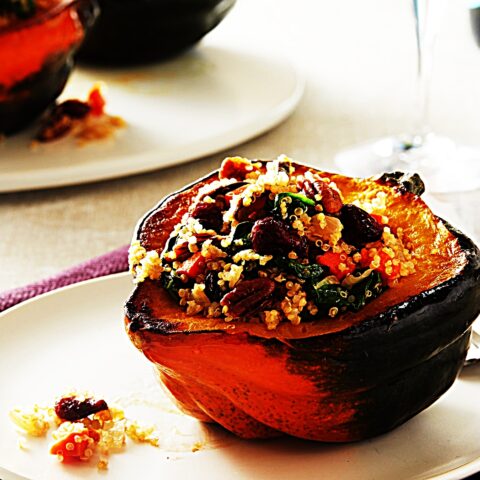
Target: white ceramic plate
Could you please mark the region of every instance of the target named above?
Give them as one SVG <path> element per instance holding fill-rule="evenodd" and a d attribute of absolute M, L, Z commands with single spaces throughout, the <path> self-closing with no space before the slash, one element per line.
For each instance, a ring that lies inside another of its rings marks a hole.
<path fill-rule="evenodd" d="M 296 106 L 302 95 L 304 82 L 292 65 L 283 58 L 271 54 L 214 41 L 203 45 L 177 59 L 151 67 L 119 70 L 104 70 L 80 68 L 74 72 L 61 98 L 85 98 L 94 81 L 104 81 L 107 85 L 107 112 L 124 117 L 129 127 L 118 131 L 114 139 L 92 142 L 80 147 L 70 138 L 30 148 L 34 132 L 30 130 L 0 142 L 0 192 L 7 192 L 70 185 L 119 177 L 167 167 L 215 153 L 241 143 L 270 129 L 286 118 Z"/>
<path fill-rule="evenodd" d="M 58 480 L 110 478 L 117 480 L 172 478 L 179 479 L 249 479 L 299 479 L 326 478 L 330 480 L 415 479 L 459 479 L 480 469 L 480 367 L 469 367 L 449 391 L 434 405 L 394 431 L 370 441 L 344 445 L 328 445 L 285 438 L 271 441 L 241 441 L 216 429 L 204 430 L 200 423 L 176 412 L 155 383 L 148 361 L 131 345 L 123 329 L 122 306 L 131 289 L 129 275 L 121 274 L 65 288 L 25 303 L 2 314 L 0 320 L 0 479 Z M 50 399 L 71 387 L 90 390 L 108 399 L 121 398 L 127 414 L 162 425 L 164 447 L 159 449 L 146 445 L 131 445 L 123 452 L 111 456 L 108 475 L 98 473 L 96 469 L 82 465 L 60 465 L 48 452 L 48 439 L 29 441 L 29 450 L 18 449 L 16 433 L 6 414 L 11 408 L 20 404 L 29 405 Z M 206 439 L 205 449 L 191 453 L 192 442 L 201 438 Z"/>

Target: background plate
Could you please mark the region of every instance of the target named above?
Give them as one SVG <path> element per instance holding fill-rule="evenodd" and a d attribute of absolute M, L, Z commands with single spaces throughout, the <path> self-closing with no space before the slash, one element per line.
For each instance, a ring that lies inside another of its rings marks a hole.
<path fill-rule="evenodd" d="M 35 132 L 30 130 L 0 142 L 0 192 L 4 192 L 70 185 L 113 178 L 167 167 L 215 153 L 241 143 L 270 129 L 286 118 L 296 106 L 303 92 L 304 81 L 289 62 L 270 53 L 250 50 L 233 45 L 225 46 L 226 42 L 205 41 L 201 46 L 173 60 L 158 65 L 133 69 L 107 70 L 79 68 L 74 72 L 61 98 L 85 98 L 94 81 L 104 81 L 107 85 L 107 111 L 126 120 L 128 127 L 118 131 L 114 139 L 91 142 L 81 147 L 70 138 L 48 144 L 29 147 Z"/>
<path fill-rule="evenodd" d="M 205 428 L 198 422 L 177 412 L 155 382 L 149 363 L 131 344 L 123 329 L 122 306 L 131 289 L 131 280 L 126 273 L 75 285 L 31 300 L 0 315 L 0 479 L 59 480 L 107 478 L 95 469 L 84 465 L 59 465 L 54 457 L 48 454 L 48 439 L 28 440 L 29 449 L 25 451 L 18 449 L 17 435 L 6 414 L 13 406 L 47 402 L 70 388 L 87 389 L 109 400 L 116 399 L 126 408 L 127 416 L 159 424 L 163 433 L 161 440 L 163 448 L 132 444 L 124 452 L 111 456 L 108 478 L 118 480 L 137 478 L 140 471 L 142 480 L 164 478 L 187 479 L 299 479 L 326 478 L 330 480 L 415 479 L 459 479 L 480 469 L 480 366 L 468 368 L 445 395 L 431 407 L 394 431 L 369 441 L 343 445 L 322 444 L 286 438 L 267 441 L 241 441 L 217 428 Z M 205 449 L 192 453 L 190 448 L 197 439 L 204 443 Z"/>

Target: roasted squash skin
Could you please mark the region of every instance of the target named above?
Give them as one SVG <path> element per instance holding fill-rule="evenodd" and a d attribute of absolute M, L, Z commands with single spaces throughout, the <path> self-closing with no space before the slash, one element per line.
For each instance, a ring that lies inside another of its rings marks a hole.
<path fill-rule="evenodd" d="M 263 325 L 243 322 L 226 323 L 222 320 L 187 316 L 156 281 L 147 280 L 137 285 L 126 305 L 125 325 L 132 342 L 155 366 L 159 376 L 183 411 L 203 421 L 216 422 L 243 438 L 262 438 L 286 434 L 307 439 L 332 442 L 345 442 L 366 439 L 394 428 L 432 404 L 452 385 L 462 366 L 468 348 L 472 322 L 480 312 L 480 252 L 470 239 L 433 215 L 420 198 L 390 178 L 360 180 L 321 172 L 336 182 L 347 201 L 360 196 L 366 198 L 379 191 L 385 192 L 393 224 L 406 228 L 417 252 L 422 255 L 415 275 L 402 279 L 397 287 L 389 289 L 358 312 L 295 326 L 286 323 L 269 332 Z M 161 250 L 174 225 L 178 222 L 201 186 L 218 178 L 217 171 L 166 198 L 139 222 L 135 235 L 145 248 Z M 298 172 L 312 167 L 294 164 Z M 430 253 L 433 245 L 439 253 Z"/>
<path fill-rule="evenodd" d="M 117 66 L 138 64 L 163 60 L 178 54 L 197 43 L 201 38 L 218 25 L 235 4 L 234 0 L 99 0 L 101 14 L 95 27 L 87 38 L 79 53 L 80 60 L 93 64 Z"/>

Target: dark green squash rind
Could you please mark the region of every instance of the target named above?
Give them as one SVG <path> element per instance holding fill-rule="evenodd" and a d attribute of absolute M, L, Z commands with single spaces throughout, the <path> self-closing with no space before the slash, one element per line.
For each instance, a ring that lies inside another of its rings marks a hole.
<path fill-rule="evenodd" d="M 425 186 L 423 181 L 420 176 L 416 173 L 407 173 L 396 171 L 395 172 L 385 173 L 378 177 L 378 181 L 384 184 L 399 188 L 400 189 L 405 192 L 408 192 L 420 196 L 425 192 Z"/>
<path fill-rule="evenodd" d="M 357 438 L 365 438 L 387 431 L 404 422 L 436 401 L 453 383 L 463 364 L 469 344 L 471 325 L 480 312 L 480 253 L 471 240 L 448 225 L 448 227 L 457 237 L 468 258 L 468 263 L 460 274 L 435 288 L 414 297 L 380 314 L 341 332 L 305 339 L 291 341 L 289 369 L 293 373 L 301 374 L 320 386 L 327 383 L 332 392 L 332 401 L 338 401 L 342 396 L 357 391 L 357 402 L 361 403 L 359 411 Z M 328 368 L 318 371 L 318 362 L 328 364 Z"/>
<path fill-rule="evenodd" d="M 78 55 L 80 60 L 101 65 L 130 65 L 166 59 L 192 46 L 222 21 L 234 5 L 235 0 L 152 0 L 102 0 L 100 4 L 102 13 L 97 24 L 85 41 Z"/>

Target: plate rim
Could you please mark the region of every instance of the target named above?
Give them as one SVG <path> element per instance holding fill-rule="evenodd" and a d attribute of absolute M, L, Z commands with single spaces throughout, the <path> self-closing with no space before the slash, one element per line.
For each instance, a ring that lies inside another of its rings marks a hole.
<path fill-rule="evenodd" d="M 108 274 L 89 279 L 84 280 L 60 287 L 40 294 L 20 302 L 0 312 L 0 321 L 5 317 L 14 312 L 35 302 L 40 301 L 48 297 L 56 295 L 75 288 L 84 286 L 86 284 L 98 283 L 104 281 L 113 280 L 122 277 L 131 277 L 130 273 L 126 271 Z M 132 290 L 134 285 L 132 280 Z"/>
<path fill-rule="evenodd" d="M 246 122 L 238 128 L 232 129 L 221 135 L 216 137 L 216 143 L 212 144 L 211 140 L 205 145 L 203 140 L 196 141 L 178 156 L 167 150 L 166 160 L 160 165 L 150 159 L 156 155 L 154 150 L 128 156 L 128 161 L 115 171 L 110 170 L 112 160 L 98 164 L 103 167 L 100 172 L 87 168 L 81 164 L 70 166 L 62 164 L 58 167 L 30 172 L 27 178 L 15 172 L 3 172 L 0 184 L 0 194 L 58 188 L 78 185 L 93 184 L 108 180 L 130 177 L 181 165 L 201 159 L 243 144 L 266 133 L 282 123 L 292 114 L 302 98 L 306 87 L 306 77 L 301 67 L 287 55 L 283 56 L 275 55 L 269 58 L 289 69 L 293 78 L 293 88 L 291 94 L 252 122 Z M 259 59 L 266 57 L 265 53 L 258 54 L 246 51 Z M 233 53 L 243 52 L 236 48 L 229 48 Z M 76 178 L 80 173 L 82 178 Z"/>
<path fill-rule="evenodd" d="M 0 313 L 0 330 L 2 319 L 17 312 L 22 309 L 30 307 L 33 304 L 47 300 L 52 297 L 59 296 L 72 290 L 78 289 L 98 283 L 117 281 L 124 278 L 131 277 L 128 271 L 115 273 L 85 280 L 55 289 L 24 301 L 7 309 Z M 465 464 L 451 469 L 428 478 L 428 480 L 461 480 L 475 474 L 480 473 L 480 450 L 479 455 L 474 459 Z M 0 465 L 0 474 L 5 475 L 5 480 L 32 480 L 19 474 L 7 469 Z M 134 288 L 133 281 L 130 287 Z"/>

